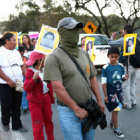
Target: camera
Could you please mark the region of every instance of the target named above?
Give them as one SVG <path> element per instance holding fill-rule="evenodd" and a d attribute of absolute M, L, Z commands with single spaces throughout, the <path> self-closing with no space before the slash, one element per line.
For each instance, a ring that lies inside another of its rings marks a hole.
<path fill-rule="evenodd" d="M 91 126 L 93 129 L 96 129 L 97 126 L 100 125 L 100 128 L 103 129 L 106 127 L 107 127 L 106 115 L 102 112 L 101 112 L 100 108 L 94 99 L 89 99 L 83 106 L 85 109 L 86 110 L 88 111 L 88 119 L 87 123 L 83 126 L 83 132 L 88 132 Z"/>
<path fill-rule="evenodd" d="M 120 35 L 122 33 L 119 31 L 115 33 L 118 35 Z"/>

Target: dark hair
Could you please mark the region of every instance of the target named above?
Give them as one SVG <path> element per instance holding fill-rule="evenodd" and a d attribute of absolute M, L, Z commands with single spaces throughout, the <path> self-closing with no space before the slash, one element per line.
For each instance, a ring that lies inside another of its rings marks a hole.
<path fill-rule="evenodd" d="M 90 50 L 89 49 L 89 45 L 91 45 L 91 50 L 92 48 L 92 41 L 90 41 L 86 44 L 87 48 L 86 46 L 86 51 Z"/>
<path fill-rule="evenodd" d="M 108 51 L 107 56 L 109 56 L 111 54 L 116 54 L 120 55 L 119 49 L 116 47 L 110 47 Z"/>
<path fill-rule="evenodd" d="M 129 38 L 127 42 L 132 41 L 130 42 L 134 43 L 134 39 L 130 38 Z"/>
<path fill-rule="evenodd" d="M 5 33 L 2 37 L 1 39 L 0 37 L 0 45 L 5 45 L 6 41 L 7 40 L 11 41 L 9 40 L 15 35 L 11 33 Z"/>
<path fill-rule="evenodd" d="M 34 40 L 38 40 L 36 38 L 32 38 L 32 43 Z"/>
<path fill-rule="evenodd" d="M 26 34 L 22 36 L 22 41 L 23 39 L 23 38 L 25 35 L 28 39 L 28 43 L 31 47 L 31 40 L 29 36 L 29 35 Z M 23 45 L 25 45 L 24 42 Z"/>
<path fill-rule="evenodd" d="M 125 29 L 128 34 L 129 34 L 133 33 L 133 29 L 131 25 L 127 25 L 124 27 L 124 31 Z"/>
<path fill-rule="evenodd" d="M 48 36 L 46 35 L 51 35 L 53 38 L 54 40 L 54 34 L 52 32 L 49 32 L 45 33 L 44 37 Z"/>
<path fill-rule="evenodd" d="M 24 50 L 25 50 L 23 46 L 19 46 L 18 49 L 18 51 L 21 52 L 19 53 L 24 52 Z"/>
<path fill-rule="evenodd" d="M 34 68 L 38 63 L 38 60 L 37 59 L 33 65 Z"/>

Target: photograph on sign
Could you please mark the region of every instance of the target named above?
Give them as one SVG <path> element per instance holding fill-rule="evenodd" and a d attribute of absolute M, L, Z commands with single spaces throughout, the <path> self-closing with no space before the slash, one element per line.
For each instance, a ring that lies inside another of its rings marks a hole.
<path fill-rule="evenodd" d="M 137 34 L 128 34 L 124 36 L 124 45 L 123 56 L 134 55 L 135 53 L 136 42 Z"/>
<path fill-rule="evenodd" d="M 39 36 L 35 49 L 36 50 L 37 50 L 46 54 L 48 54 L 54 49 L 58 46 L 59 42 L 59 36 L 57 31 L 56 28 L 54 28 L 44 25 L 43 24 L 39 35 Z"/>
<path fill-rule="evenodd" d="M 91 37 L 86 37 L 85 42 L 85 46 L 84 50 L 87 52 L 92 62 L 94 62 L 95 58 L 94 51 L 94 44 L 95 38 Z"/>

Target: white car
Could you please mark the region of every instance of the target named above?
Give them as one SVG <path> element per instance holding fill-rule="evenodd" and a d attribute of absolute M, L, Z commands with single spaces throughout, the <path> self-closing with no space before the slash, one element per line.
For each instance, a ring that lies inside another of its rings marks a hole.
<path fill-rule="evenodd" d="M 108 50 L 110 47 L 108 44 L 108 40 L 109 40 L 106 35 L 100 34 L 80 34 L 79 39 L 78 45 L 79 43 L 80 47 L 82 44 L 81 40 L 84 38 L 88 37 L 92 37 L 95 38 L 94 45 L 94 52 L 93 52 L 95 56 L 95 59 L 93 63 L 95 66 L 101 68 L 101 67 L 109 62 L 109 60 L 107 56 Z"/>

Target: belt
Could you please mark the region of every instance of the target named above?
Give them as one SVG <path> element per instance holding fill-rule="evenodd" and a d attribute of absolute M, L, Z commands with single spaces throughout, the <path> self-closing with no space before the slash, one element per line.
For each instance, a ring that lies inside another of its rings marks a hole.
<path fill-rule="evenodd" d="M 56 101 L 58 105 L 63 106 L 69 107 L 62 102 L 58 100 Z M 80 106 L 82 108 L 85 106 L 81 105 L 78 104 L 78 106 Z"/>
<path fill-rule="evenodd" d="M 64 103 L 58 100 L 57 99 L 57 104 L 61 106 L 66 106 Z"/>

